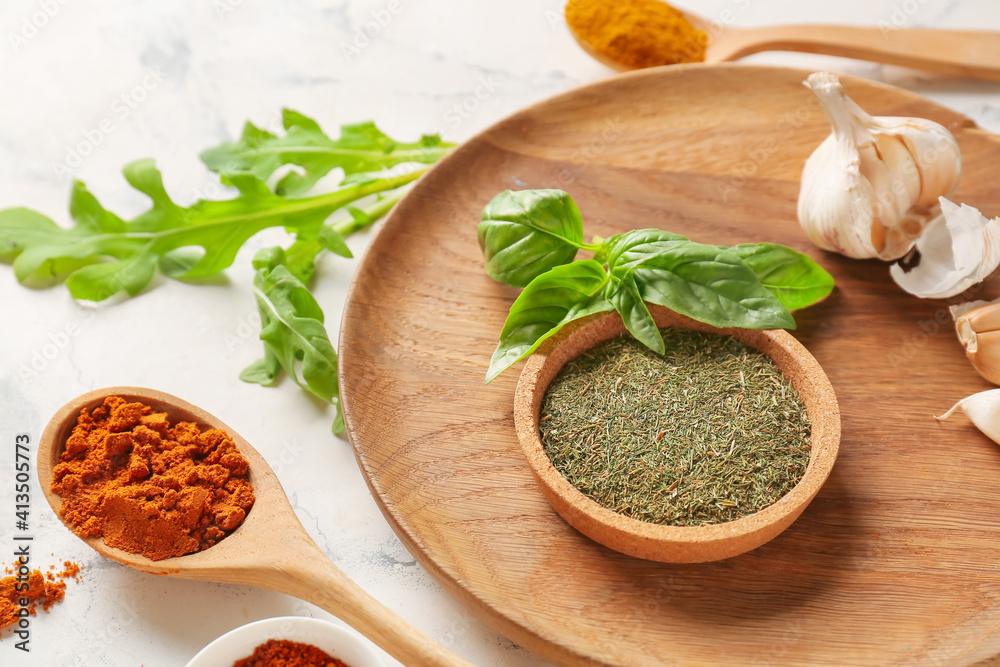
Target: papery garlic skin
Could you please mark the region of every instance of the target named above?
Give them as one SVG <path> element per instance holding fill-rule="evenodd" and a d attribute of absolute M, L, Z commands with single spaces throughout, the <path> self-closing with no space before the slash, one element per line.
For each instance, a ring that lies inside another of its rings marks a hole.
<path fill-rule="evenodd" d="M 895 282 L 906 291 L 921 298 L 950 298 L 983 281 L 1000 266 L 1000 217 L 989 220 L 973 207 L 963 204 L 959 206 L 942 197 L 940 201 L 941 216 L 932 221 L 914 244 L 921 257 L 919 265 L 908 271 L 898 264 L 890 265 L 890 274 Z"/>
<path fill-rule="evenodd" d="M 828 72 L 816 72 L 805 83 L 817 97 L 834 130 L 807 159 L 802 176 L 797 210 L 800 223 L 811 240 L 821 248 L 856 258 L 898 259 L 908 252 L 929 222 L 939 215 L 938 197 L 951 195 L 961 176 L 962 155 L 957 142 L 946 128 L 930 120 L 906 117 L 872 117 L 846 95 L 837 77 Z"/>
<path fill-rule="evenodd" d="M 1000 388 L 977 393 L 963 399 L 957 403 L 942 416 L 936 416 L 935 419 L 946 420 L 953 414 L 956 409 L 961 408 L 977 428 L 995 442 L 1000 443 Z"/>
<path fill-rule="evenodd" d="M 1000 300 L 991 302 L 983 301 L 973 301 L 950 307 L 950 311 L 955 323 L 956 333 L 965 350 L 970 362 L 983 377 L 992 383 L 1000 385 Z"/>

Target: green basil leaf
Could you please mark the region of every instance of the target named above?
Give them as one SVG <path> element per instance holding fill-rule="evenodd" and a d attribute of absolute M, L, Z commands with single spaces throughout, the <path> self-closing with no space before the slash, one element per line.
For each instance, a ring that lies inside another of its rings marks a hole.
<path fill-rule="evenodd" d="M 665 231 L 654 229 L 644 229 L 613 236 L 605 240 L 602 248 L 602 252 L 609 267 L 615 267 L 620 271 L 628 271 L 645 261 L 662 253 L 673 252 L 692 243 L 685 237 Z"/>
<path fill-rule="evenodd" d="M 413 143 L 402 143 L 391 139 L 370 122 L 342 126 L 339 139 L 330 139 L 315 121 L 297 112 L 285 108 L 283 112 L 284 136 L 277 136 L 248 122 L 239 141 L 226 143 L 202 153 L 201 158 L 208 168 L 222 174 L 249 173 L 264 182 L 282 165 L 293 164 L 301 168 L 301 172 L 289 172 L 276 186 L 276 193 L 287 196 L 300 196 L 314 186 L 318 180 L 335 168 L 342 168 L 346 175 L 380 170 L 404 163 L 434 163 L 455 145 L 444 142 L 436 135 L 428 135 Z"/>
<path fill-rule="evenodd" d="M 763 328 L 795 328 L 794 320 L 778 299 L 760 283 L 755 274 L 735 253 L 718 247 L 696 243 L 659 230 L 639 230 L 609 239 L 606 243 L 612 290 L 632 277 L 643 300 L 664 306 L 699 321 L 720 327 Z"/>
<path fill-rule="evenodd" d="M 538 276 L 555 267 L 572 261 L 581 245 L 583 237 L 582 217 L 579 210 L 568 194 L 560 190 L 536 190 L 514 191 L 508 190 L 496 196 L 485 208 L 477 232 L 480 247 L 484 256 L 486 273 L 493 279 L 517 287 L 524 287 Z"/>
<path fill-rule="evenodd" d="M 651 349 L 661 354 L 665 353 L 665 347 L 662 335 L 641 295 L 633 275 L 627 275 L 620 283 L 612 275 L 613 290 L 608 294 L 608 298 L 620 315 L 628 331 L 639 341 Z"/>
<path fill-rule="evenodd" d="M 555 333 L 566 323 L 593 313 L 612 310 L 614 306 L 602 296 L 609 277 L 601 264 L 593 260 L 583 260 L 558 266 L 532 280 L 514 302 L 500 335 L 500 341 L 492 357 L 486 380 L 487 384 L 513 364 L 536 350 L 541 343 Z"/>
<path fill-rule="evenodd" d="M 731 248 L 757 276 L 761 283 L 775 295 L 786 309 L 790 311 L 806 307 L 819 301 L 829 295 L 834 286 L 834 278 L 811 258 L 784 245 L 768 243 L 738 245 Z"/>

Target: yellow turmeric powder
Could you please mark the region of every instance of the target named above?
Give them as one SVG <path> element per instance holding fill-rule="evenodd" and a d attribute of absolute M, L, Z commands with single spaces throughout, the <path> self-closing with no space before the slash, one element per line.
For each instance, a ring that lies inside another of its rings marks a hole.
<path fill-rule="evenodd" d="M 635 68 L 703 61 L 708 40 L 706 32 L 695 28 L 678 10 L 659 0 L 569 0 L 565 10 L 566 20 L 573 32 L 600 54 L 627 67 Z"/>

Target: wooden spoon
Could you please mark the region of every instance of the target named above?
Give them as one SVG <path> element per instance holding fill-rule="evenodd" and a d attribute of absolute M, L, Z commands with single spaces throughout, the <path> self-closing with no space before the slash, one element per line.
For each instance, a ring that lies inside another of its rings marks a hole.
<path fill-rule="evenodd" d="M 709 40 L 704 63 L 718 63 L 732 61 L 763 51 L 792 51 L 853 58 L 937 72 L 948 75 L 1000 80 L 1000 33 L 994 32 L 913 28 L 894 28 L 824 25 L 786 25 L 745 28 L 727 26 L 684 11 L 682 13 L 694 27 L 706 31 Z M 598 52 L 571 27 L 571 33 L 587 53 L 602 63 L 619 71 L 633 69 Z"/>
<path fill-rule="evenodd" d="M 215 416 L 174 396 L 155 390 L 137 387 L 113 387 L 88 392 L 69 402 L 57 411 L 44 430 L 38 449 L 38 474 L 48 502 L 60 517 L 61 498 L 51 490 L 53 467 L 58 463 L 66 440 L 75 425 L 81 409 L 96 407 L 111 395 L 147 404 L 158 412 L 166 412 L 172 422 L 189 421 L 226 431 L 249 462 L 249 476 L 257 499 L 242 525 L 216 545 L 201 552 L 157 561 L 108 546 L 99 538 L 83 538 L 85 542 L 103 556 L 140 571 L 189 579 L 252 586 L 287 594 L 310 602 L 339 617 L 406 665 L 457 667 L 471 665 L 429 639 L 362 589 L 328 559 L 306 532 L 297 518 L 272 469 L 253 447 Z"/>

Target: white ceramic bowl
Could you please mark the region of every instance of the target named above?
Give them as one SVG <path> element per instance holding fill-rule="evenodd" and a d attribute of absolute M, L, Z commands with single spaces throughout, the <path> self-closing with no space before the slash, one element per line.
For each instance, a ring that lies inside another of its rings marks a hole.
<path fill-rule="evenodd" d="M 340 660 L 350 667 L 385 667 L 385 663 L 367 641 L 353 632 L 329 622 L 307 617 L 287 616 L 260 620 L 237 628 L 221 636 L 206 646 L 187 663 L 187 667 L 231 667 L 237 660 L 250 656 L 256 647 L 270 639 L 287 640 L 312 645 Z"/>

